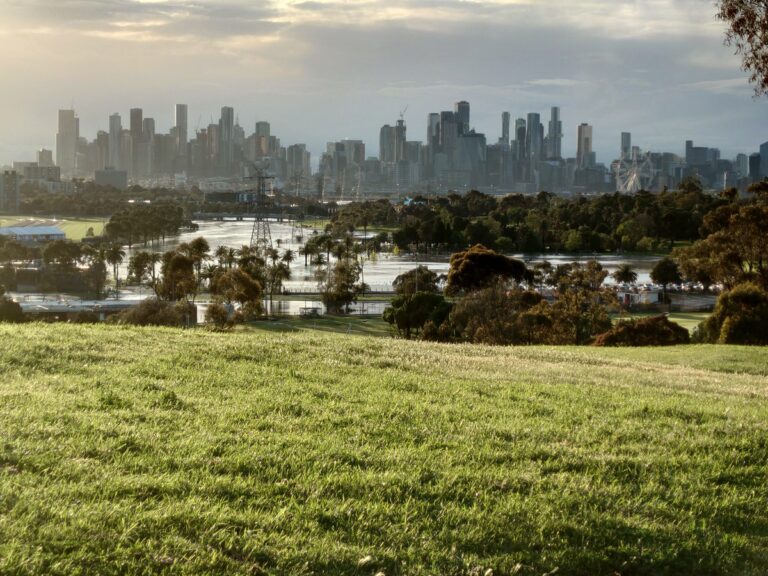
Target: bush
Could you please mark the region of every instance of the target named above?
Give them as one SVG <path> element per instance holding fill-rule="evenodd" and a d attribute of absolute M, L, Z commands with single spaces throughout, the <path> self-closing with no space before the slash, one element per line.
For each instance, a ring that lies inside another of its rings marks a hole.
<path fill-rule="evenodd" d="M 235 323 L 234 316 L 230 315 L 230 310 L 223 303 L 217 302 L 213 302 L 206 308 L 205 319 L 214 330 L 226 330 L 232 327 Z"/>
<path fill-rule="evenodd" d="M 620 321 L 610 330 L 597 336 L 594 343 L 595 346 L 667 346 L 690 343 L 690 336 L 688 330 L 668 319 L 665 315 L 642 319 Z"/>
<path fill-rule="evenodd" d="M 26 321 L 26 318 L 22 309 L 18 303 L 5 296 L 0 296 L 0 322 L 18 323 L 22 323 Z"/>
<path fill-rule="evenodd" d="M 110 319 L 111 322 L 144 326 L 171 326 L 180 327 L 186 325 L 188 319 L 191 324 L 196 324 L 196 307 L 188 302 L 173 303 L 154 299 L 148 299 L 143 301 L 137 306 L 120 313 Z"/>
<path fill-rule="evenodd" d="M 712 315 L 700 324 L 695 333 L 694 337 L 697 342 L 731 344 L 762 345 L 768 344 L 768 292 L 751 283 L 737 285 L 733 290 L 721 294 Z"/>
<path fill-rule="evenodd" d="M 92 324 L 99 323 L 99 315 L 91 311 L 84 310 L 80 311 L 70 318 L 70 323 L 81 324 Z"/>

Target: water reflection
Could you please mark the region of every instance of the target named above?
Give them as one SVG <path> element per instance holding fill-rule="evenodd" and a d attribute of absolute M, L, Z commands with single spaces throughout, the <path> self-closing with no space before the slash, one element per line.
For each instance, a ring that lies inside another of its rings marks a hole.
<path fill-rule="evenodd" d="M 239 248 L 250 243 L 253 221 L 200 221 L 196 232 L 184 232 L 178 236 L 147 246 L 136 245 L 128 252 L 121 271 L 122 278 L 126 277 L 128 257 L 131 253 L 141 250 L 166 251 L 174 248 L 183 242 L 188 242 L 199 236 L 205 237 L 213 252 L 220 246 Z M 374 292 L 391 291 L 394 277 L 422 264 L 440 275 L 448 272 L 449 256 L 437 257 L 414 256 L 403 254 L 381 254 L 364 262 L 364 279 Z M 315 266 L 304 266 L 304 257 L 298 255 L 298 250 L 315 230 L 287 222 L 270 222 L 272 243 L 281 250 L 292 249 L 296 254 L 296 259 L 291 265 L 291 280 L 285 283 L 285 290 L 297 293 L 316 291 L 317 285 L 314 279 Z M 623 264 L 629 264 L 638 274 L 638 283 L 651 283 L 649 272 L 659 258 L 654 256 L 627 256 L 615 254 L 580 255 L 566 254 L 511 254 L 531 264 L 545 260 L 555 265 L 576 261 L 585 262 L 596 259 L 611 273 Z M 302 243 L 297 240 L 298 236 L 302 237 Z"/>

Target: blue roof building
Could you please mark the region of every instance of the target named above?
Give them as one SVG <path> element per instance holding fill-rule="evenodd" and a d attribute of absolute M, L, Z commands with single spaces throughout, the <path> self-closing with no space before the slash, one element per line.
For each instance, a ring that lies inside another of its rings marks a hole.
<path fill-rule="evenodd" d="M 58 240 L 62 240 L 66 239 L 65 233 L 59 228 L 55 226 L 14 226 L 0 228 L 0 235 L 5 236 L 9 236 L 23 243 L 43 243 Z"/>

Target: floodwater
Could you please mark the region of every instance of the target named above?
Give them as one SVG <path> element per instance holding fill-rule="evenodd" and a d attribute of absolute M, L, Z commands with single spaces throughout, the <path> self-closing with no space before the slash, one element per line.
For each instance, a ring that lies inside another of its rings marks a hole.
<path fill-rule="evenodd" d="M 380 254 L 364 261 L 363 274 L 365 283 L 369 285 L 372 292 L 382 292 L 391 291 L 392 283 L 396 276 L 423 264 L 438 274 L 447 274 L 449 266 L 448 256 L 438 257 L 415 256 L 406 254 Z M 166 251 L 200 236 L 206 237 L 213 253 L 219 246 L 238 248 L 250 244 L 253 221 L 200 221 L 196 232 L 186 232 L 150 247 L 134 246 L 134 251 L 148 249 L 159 251 Z M 316 231 L 310 228 L 304 228 L 284 222 L 270 222 L 270 228 L 273 245 L 281 250 L 292 249 L 296 255 L 296 259 L 291 265 L 291 280 L 284 283 L 286 290 L 294 292 L 313 292 L 318 287 L 313 276 L 316 267 L 304 265 L 304 258 L 297 253 L 302 244 L 297 238 L 301 236 L 304 241 Z M 630 264 L 638 274 L 638 284 L 651 284 L 649 273 L 659 257 L 651 256 L 625 256 L 617 254 L 509 254 L 532 264 L 546 259 L 554 265 L 577 261 L 584 262 L 596 259 L 611 273 L 623 264 Z M 121 271 L 124 278 L 127 271 L 128 253 Z"/>

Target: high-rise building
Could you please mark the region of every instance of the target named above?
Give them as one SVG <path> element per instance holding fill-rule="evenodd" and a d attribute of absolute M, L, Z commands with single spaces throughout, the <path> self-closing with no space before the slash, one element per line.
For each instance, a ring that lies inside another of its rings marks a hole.
<path fill-rule="evenodd" d="M 527 123 L 526 144 L 527 160 L 537 161 L 542 159 L 543 145 L 543 138 L 542 134 L 543 128 L 541 124 L 539 113 L 529 113 L 527 116 Z"/>
<path fill-rule="evenodd" d="M 552 107 L 548 129 L 547 142 L 548 147 L 547 152 L 547 158 L 558 160 L 562 158 L 561 148 L 562 144 L 562 123 L 560 119 L 560 111 L 559 107 Z"/>
<path fill-rule="evenodd" d="M 45 167 L 50 167 L 54 166 L 53 158 L 53 154 L 51 150 L 45 149 L 41 149 L 37 151 L 37 162 L 38 166 Z"/>
<path fill-rule="evenodd" d="M 109 116 L 109 150 L 108 167 L 116 169 L 122 169 L 122 129 L 121 118 L 118 112 Z"/>
<path fill-rule="evenodd" d="M 74 110 L 59 110 L 58 115 L 58 132 L 56 138 L 56 163 L 61 169 L 62 175 L 72 178 L 76 173 L 76 165 L 77 151 L 79 139 L 79 120 L 76 115 Z"/>
<path fill-rule="evenodd" d="M 185 104 L 176 104 L 175 109 L 174 122 L 178 153 L 181 156 L 186 156 L 188 139 L 188 106 Z"/>
<path fill-rule="evenodd" d="M 738 178 L 744 178 L 748 177 L 749 173 L 749 167 L 748 158 L 746 154 L 740 153 L 736 155 L 735 163 L 735 167 Z"/>
<path fill-rule="evenodd" d="M 754 153 L 749 156 L 749 178 L 751 183 L 755 183 L 760 181 L 761 155 L 758 153 Z"/>
<path fill-rule="evenodd" d="M 457 125 L 458 134 L 462 135 L 468 133 L 470 129 L 470 104 L 465 101 L 455 103 L 454 115 L 455 113 L 455 121 Z"/>
<path fill-rule="evenodd" d="M 269 122 L 264 121 L 260 121 L 255 123 L 255 136 L 257 152 L 257 157 L 266 156 L 270 154 L 270 144 L 271 128 Z"/>
<path fill-rule="evenodd" d="M 587 168 L 591 167 L 592 159 L 593 127 L 586 123 L 581 123 L 578 128 L 577 153 L 577 164 L 579 168 Z"/>
<path fill-rule="evenodd" d="M 223 174 L 229 174 L 233 170 L 234 164 L 234 108 L 226 106 L 221 108 L 221 115 L 219 123 L 219 165 Z"/>
<path fill-rule="evenodd" d="M 760 145 L 760 179 L 768 178 L 768 141 Z"/>
<path fill-rule="evenodd" d="M 508 148 L 510 141 L 510 119 L 511 117 L 509 112 L 502 112 L 502 134 L 500 143 L 504 146 Z"/>
<path fill-rule="evenodd" d="M 621 154 L 621 158 L 625 160 L 632 160 L 632 144 L 631 133 L 627 132 L 621 132 L 621 148 L 620 150 Z"/>
<path fill-rule="evenodd" d="M 527 151 L 526 147 L 527 133 L 526 120 L 523 118 L 518 118 L 515 122 L 515 158 L 521 161 L 527 158 Z"/>
<path fill-rule="evenodd" d="M 139 149 L 142 145 L 143 141 L 143 110 L 140 108 L 134 108 L 130 110 L 130 125 L 131 147 L 131 153 L 132 161 L 130 167 L 129 173 L 131 177 L 138 177 L 140 170 L 140 161 L 141 153 Z"/>

